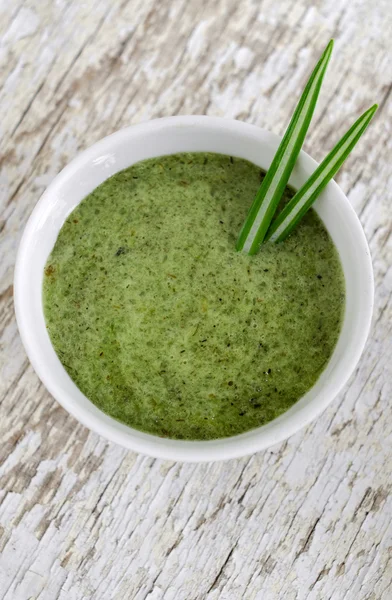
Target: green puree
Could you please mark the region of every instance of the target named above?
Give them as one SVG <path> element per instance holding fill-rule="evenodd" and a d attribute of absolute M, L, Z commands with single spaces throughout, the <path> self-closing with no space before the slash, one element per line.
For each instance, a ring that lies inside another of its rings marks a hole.
<path fill-rule="evenodd" d="M 328 233 L 314 211 L 310 210 L 292 236 L 282 244 L 265 246 L 252 258 L 235 251 L 235 241 L 264 173 L 256 166 L 244 160 L 218 154 L 184 153 L 143 161 L 111 177 L 86 197 L 65 221 L 46 266 L 43 292 L 46 321 L 51 341 L 66 370 L 84 394 L 104 412 L 136 429 L 177 439 L 212 439 L 238 434 L 266 423 L 288 409 L 315 383 L 331 355 L 339 334 L 344 306 L 344 281 L 338 255 Z M 293 194 L 287 188 L 286 199 Z"/>

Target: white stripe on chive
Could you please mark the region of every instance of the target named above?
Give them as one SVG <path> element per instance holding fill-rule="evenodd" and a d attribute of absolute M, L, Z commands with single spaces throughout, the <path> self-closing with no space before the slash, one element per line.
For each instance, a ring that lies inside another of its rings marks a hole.
<path fill-rule="evenodd" d="M 251 255 L 256 253 L 263 241 L 285 188 L 301 148 L 312 118 L 324 75 L 333 49 L 333 39 L 327 46 L 308 81 L 304 91 L 296 108 L 289 125 L 250 209 L 237 241 L 236 249 Z"/>
<path fill-rule="evenodd" d="M 369 124 L 377 109 L 377 104 L 375 104 L 364 113 L 352 126 L 314 172 L 312 175 L 288 203 L 268 230 L 265 241 L 276 242 L 281 242 L 288 236 L 317 198 L 323 189 L 337 172 L 360 138 Z"/>

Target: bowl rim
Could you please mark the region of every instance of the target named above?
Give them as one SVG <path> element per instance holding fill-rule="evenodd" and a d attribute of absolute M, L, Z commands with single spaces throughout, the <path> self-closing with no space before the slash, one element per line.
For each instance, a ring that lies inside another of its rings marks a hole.
<path fill-rule="evenodd" d="M 365 309 L 362 319 L 362 329 L 357 334 L 357 343 L 350 356 L 346 356 L 346 374 L 331 384 L 328 394 L 319 394 L 307 404 L 293 411 L 293 407 L 266 425 L 232 437 L 206 441 L 191 441 L 175 440 L 144 433 L 116 421 L 92 405 L 87 409 L 79 404 L 57 384 L 56 379 L 48 369 L 40 349 L 40 343 L 32 334 L 27 315 L 28 299 L 25 278 L 31 259 L 30 252 L 40 218 L 51 197 L 69 180 L 97 155 L 106 152 L 117 143 L 151 132 L 178 131 L 183 128 L 229 131 L 239 135 L 256 137 L 260 144 L 269 145 L 276 149 L 282 138 L 254 125 L 230 119 L 197 115 L 160 118 L 124 128 L 100 140 L 77 155 L 52 181 L 34 208 L 26 224 L 18 249 L 14 275 L 14 303 L 17 323 L 22 341 L 28 357 L 37 375 L 54 398 L 81 423 L 102 436 L 131 450 L 154 457 L 185 462 L 208 462 L 242 457 L 264 449 L 286 439 L 308 424 L 320 414 L 342 389 L 351 375 L 362 353 L 370 329 L 374 297 L 374 280 L 369 248 L 359 219 L 344 193 L 334 181 L 330 182 L 324 192 L 325 197 L 338 196 L 347 217 L 350 230 L 355 237 L 361 257 L 361 267 L 364 272 L 364 279 L 367 283 Z M 318 163 L 302 150 L 298 161 L 308 172 L 314 170 Z M 65 371 L 57 357 L 58 364 Z"/>

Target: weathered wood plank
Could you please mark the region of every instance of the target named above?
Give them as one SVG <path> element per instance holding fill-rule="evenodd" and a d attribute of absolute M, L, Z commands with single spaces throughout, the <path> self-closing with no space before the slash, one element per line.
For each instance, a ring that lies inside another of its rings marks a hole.
<path fill-rule="evenodd" d="M 390 39 L 392 20 L 388 1 L 365 0 L 315 3 L 265 0 L 203 2 L 136 0 L 112 3 L 108 0 L 17 1 L 0 4 L 0 109 L 1 113 L 0 200 L 1 204 L 0 319 L 1 367 L 0 390 L 1 432 L 0 461 L 0 598 L 22 600 L 129 598 L 156 600 L 217 598 L 274 599 L 388 600 L 392 592 L 392 498 L 391 494 L 392 446 L 391 392 L 392 265 L 391 171 L 387 157 L 391 152 L 391 116 Z M 281 133 L 319 50 L 334 35 L 337 46 L 305 148 L 318 160 L 332 147 L 353 117 L 378 100 L 379 114 L 338 179 L 360 217 L 371 245 L 377 289 L 373 330 L 360 364 L 345 391 L 315 423 L 277 447 L 246 459 L 207 465 L 184 465 L 137 456 L 105 441 L 79 425 L 56 404 L 36 378 L 23 351 L 13 316 L 12 277 L 16 249 L 24 224 L 43 189 L 76 152 L 119 127 L 161 115 L 201 113 L 245 120 Z"/>

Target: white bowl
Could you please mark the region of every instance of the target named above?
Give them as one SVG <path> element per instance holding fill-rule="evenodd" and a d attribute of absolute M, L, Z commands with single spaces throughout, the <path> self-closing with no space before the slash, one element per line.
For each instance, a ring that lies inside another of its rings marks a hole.
<path fill-rule="evenodd" d="M 111 175 L 143 159 L 180 152 L 207 151 L 242 157 L 267 170 L 280 141 L 279 137 L 257 127 L 237 121 L 201 116 L 181 116 L 155 120 L 121 130 L 103 139 L 76 157 L 53 181 L 35 207 L 25 229 L 18 252 L 15 273 L 15 308 L 20 334 L 28 356 L 37 374 L 54 398 L 81 423 L 110 440 L 132 450 L 156 457 L 184 461 L 210 461 L 234 458 L 256 452 L 285 439 L 317 417 L 335 397 L 345 384 L 356 366 L 366 341 L 371 321 L 373 304 L 373 275 L 369 249 L 360 223 L 348 200 L 335 182 L 330 182 L 314 206 L 326 226 L 338 250 L 343 268 L 346 286 L 346 305 L 344 321 L 337 345 L 326 368 L 312 389 L 284 414 L 264 426 L 233 437 L 209 441 L 182 441 L 163 438 L 140 432 L 116 421 L 102 412 L 84 396 L 65 371 L 52 346 L 45 325 L 42 302 L 42 287 L 44 266 L 65 219 L 84 197 Z M 314 170 L 318 164 L 302 151 L 289 183 L 297 189 Z"/>

